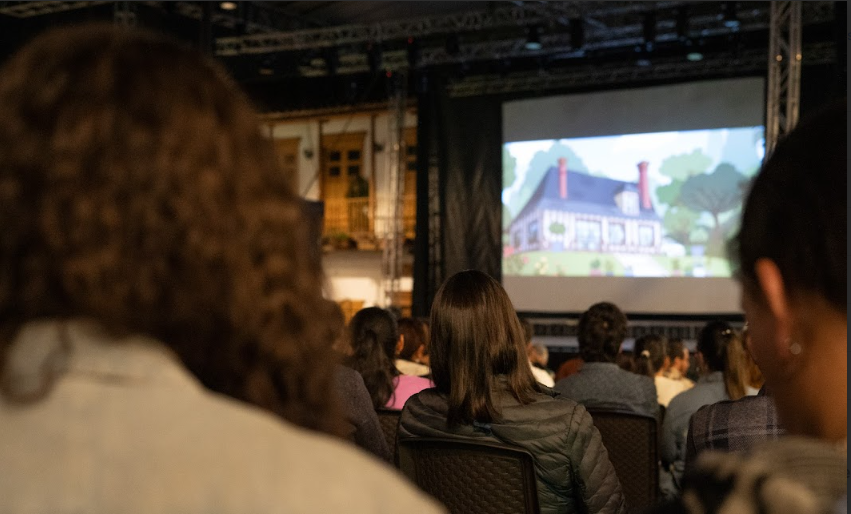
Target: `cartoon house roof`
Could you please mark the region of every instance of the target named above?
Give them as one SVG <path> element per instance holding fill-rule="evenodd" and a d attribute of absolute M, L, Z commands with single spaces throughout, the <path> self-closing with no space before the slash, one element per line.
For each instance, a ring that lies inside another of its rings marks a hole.
<path fill-rule="evenodd" d="M 515 219 L 520 219 L 531 212 L 541 209 L 548 209 L 615 217 L 628 217 L 649 220 L 659 220 L 650 196 L 647 174 L 647 163 L 643 161 L 639 165 L 638 182 L 627 182 L 568 170 L 566 159 L 559 159 L 559 165 L 550 167 L 547 171 L 527 203 Z M 617 195 L 625 191 L 633 191 L 639 194 L 639 209 L 636 215 L 626 215 L 616 202 Z"/>

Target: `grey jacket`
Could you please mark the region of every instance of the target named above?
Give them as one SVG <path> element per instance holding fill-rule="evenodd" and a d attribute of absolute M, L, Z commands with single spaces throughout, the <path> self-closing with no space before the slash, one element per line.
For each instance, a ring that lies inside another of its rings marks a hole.
<path fill-rule="evenodd" d="M 446 423 L 448 408 L 446 396 L 433 388 L 422 391 L 409 399 L 402 411 L 398 436 L 400 440 L 416 437 L 452 437 L 502 443 L 523 447 L 535 457 L 540 513 L 545 514 L 582 512 L 593 513 L 626 513 L 626 506 L 621 487 L 600 436 L 585 408 L 548 388 L 544 388 L 544 393 L 535 394 L 533 404 L 521 405 L 505 390 L 498 391 L 495 400 L 502 413 L 502 421 L 486 424 L 465 425 L 449 428 Z"/>
<path fill-rule="evenodd" d="M 658 418 L 659 410 L 656 387 L 652 378 L 623 370 L 613 363 L 595 362 L 586 362 L 578 372 L 557 382 L 554 389 L 569 398 L 573 399 L 587 408 L 593 408 L 625 410 Z"/>

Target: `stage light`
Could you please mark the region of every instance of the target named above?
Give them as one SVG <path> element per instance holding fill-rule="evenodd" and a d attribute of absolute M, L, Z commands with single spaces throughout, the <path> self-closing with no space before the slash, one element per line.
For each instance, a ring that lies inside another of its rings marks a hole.
<path fill-rule="evenodd" d="M 528 50 L 535 51 L 539 50 L 543 47 L 540 41 L 540 28 L 537 26 L 533 26 L 529 28 L 527 40 L 524 47 Z"/>
<path fill-rule="evenodd" d="M 645 48 L 648 52 L 654 49 L 657 31 L 656 28 L 656 16 L 655 12 L 648 12 L 644 17 L 642 25 L 642 30 Z"/>
<path fill-rule="evenodd" d="M 416 68 L 417 64 L 420 59 L 420 46 L 419 41 L 412 37 L 409 37 L 407 41 L 407 60 L 410 68 Z"/>
<path fill-rule="evenodd" d="M 446 39 L 446 44 L 445 48 L 448 55 L 454 56 L 460 53 L 460 39 L 458 35 L 453 33 L 448 35 Z"/>
<path fill-rule="evenodd" d="M 570 40 L 570 45 L 572 49 L 577 50 L 582 48 L 585 43 L 584 21 L 580 18 L 576 18 L 569 21 Z"/>
<path fill-rule="evenodd" d="M 228 1 L 224 1 L 219 4 L 220 8 L 223 10 L 236 10 L 237 6 L 236 2 Z"/>
<path fill-rule="evenodd" d="M 329 75 L 336 75 L 339 67 L 339 54 L 337 49 L 333 47 L 326 49 L 324 53 L 324 57 L 326 69 Z"/>
<path fill-rule="evenodd" d="M 376 43 L 369 43 L 367 46 L 367 58 L 370 71 L 373 74 L 378 74 L 381 70 L 382 60 L 382 52 L 380 46 Z"/>
<path fill-rule="evenodd" d="M 697 62 L 703 60 L 704 56 L 703 53 L 695 51 L 696 52 L 689 52 L 686 57 L 689 61 L 693 62 Z"/>
<path fill-rule="evenodd" d="M 731 29 L 738 29 L 740 25 L 740 22 L 737 15 L 737 11 L 736 2 L 725 2 L 723 5 L 723 15 L 722 17 L 724 26 Z"/>
<path fill-rule="evenodd" d="M 689 21 L 689 14 L 686 7 L 682 7 L 677 10 L 676 15 L 676 33 L 678 41 L 685 41 L 688 39 Z"/>

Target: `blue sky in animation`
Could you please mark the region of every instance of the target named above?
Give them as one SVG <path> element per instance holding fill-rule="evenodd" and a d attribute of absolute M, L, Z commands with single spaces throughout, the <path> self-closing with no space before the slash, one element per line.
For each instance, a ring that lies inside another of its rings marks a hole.
<path fill-rule="evenodd" d="M 516 160 L 516 181 L 502 192 L 503 202 L 507 203 L 522 185 L 531 161 L 537 152 L 546 151 L 558 142 L 569 146 L 582 160 L 591 173 L 625 181 L 637 181 L 637 163 L 643 160 L 648 161 L 649 178 L 655 187 L 668 184 L 671 179 L 659 173 L 659 167 L 666 158 L 699 149 L 713 160 L 708 171 L 712 171 L 719 163 L 726 162 L 732 164 L 742 173 L 749 174 L 758 168 L 764 154 L 764 130 L 762 126 L 733 128 L 620 135 L 599 137 L 515 142 L 506 143 L 505 147 Z"/>

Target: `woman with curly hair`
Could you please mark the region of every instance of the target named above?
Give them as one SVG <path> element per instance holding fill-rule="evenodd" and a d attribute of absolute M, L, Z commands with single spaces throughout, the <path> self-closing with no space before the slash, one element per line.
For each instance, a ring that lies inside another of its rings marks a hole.
<path fill-rule="evenodd" d="M 334 371 L 328 349 L 334 328 L 315 322 L 328 308 L 321 295 L 322 269 L 303 250 L 310 244 L 298 199 L 276 168 L 271 143 L 260 134 L 258 118 L 239 89 L 217 65 L 197 52 L 161 36 L 104 25 L 58 29 L 35 38 L 0 69 L 0 407 L 3 509 L 12 512 L 150 512 L 379 511 L 382 503 L 410 511 L 434 510 L 421 496 L 377 464 L 338 441 L 304 431 L 288 423 L 336 434 L 339 414 L 327 397 Z"/>

